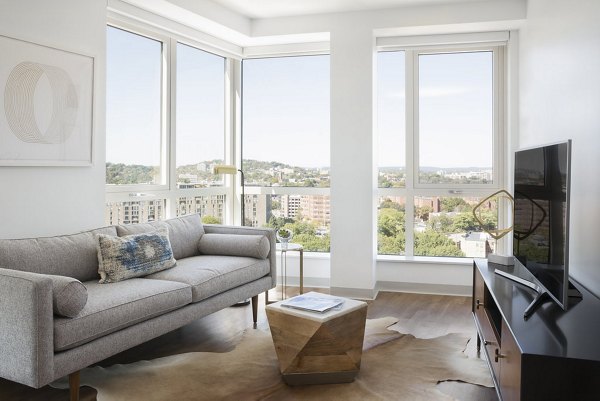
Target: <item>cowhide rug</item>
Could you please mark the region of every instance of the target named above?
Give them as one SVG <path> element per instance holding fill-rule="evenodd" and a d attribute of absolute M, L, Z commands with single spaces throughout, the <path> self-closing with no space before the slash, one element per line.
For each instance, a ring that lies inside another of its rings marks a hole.
<path fill-rule="evenodd" d="M 290 387 L 283 383 L 279 373 L 277 359 L 270 333 L 259 329 L 248 329 L 234 350 L 224 353 L 194 352 L 124 365 L 116 365 L 108 368 L 94 367 L 83 370 L 81 374 L 81 384 L 97 388 L 99 401 L 126 401 L 176 400 L 180 401 L 251 400 L 328 400 L 336 401 L 367 400 L 448 401 L 457 399 L 439 391 L 436 385 L 444 381 L 458 381 L 489 387 L 493 385 L 485 362 L 481 359 L 467 357 L 464 352 L 469 339 L 465 334 L 450 334 L 431 339 L 422 339 L 387 329 L 398 320 L 391 318 L 367 320 L 367 325 L 360 373 L 353 383 L 343 384 Z"/>

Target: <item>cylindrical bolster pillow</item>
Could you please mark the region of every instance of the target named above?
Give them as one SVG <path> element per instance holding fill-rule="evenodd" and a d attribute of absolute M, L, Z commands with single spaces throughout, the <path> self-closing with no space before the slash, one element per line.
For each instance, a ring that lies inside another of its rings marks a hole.
<path fill-rule="evenodd" d="M 86 287 L 78 280 L 70 277 L 53 275 L 46 275 L 52 280 L 53 290 L 53 308 L 54 314 L 66 317 L 74 317 L 78 315 L 87 303 L 88 295 Z"/>
<path fill-rule="evenodd" d="M 267 237 L 263 235 L 220 234 L 203 234 L 198 243 L 198 248 L 201 254 L 235 256 L 250 257 L 260 259 L 266 259 L 270 250 L 270 243 Z"/>

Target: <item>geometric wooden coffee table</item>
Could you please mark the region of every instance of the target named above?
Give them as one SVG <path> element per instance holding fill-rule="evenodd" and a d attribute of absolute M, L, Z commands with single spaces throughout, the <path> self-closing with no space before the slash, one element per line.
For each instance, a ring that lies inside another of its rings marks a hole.
<path fill-rule="evenodd" d="M 291 385 L 337 383 L 352 382 L 359 371 L 361 360 L 367 309 L 366 302 L 343 298 L 345 302 L 340 309 L 321 313 L 300 310 L 283 306 L 278 302 L 266 306 L 266 312 L 282 375 L 285 382 Z M 336 298 L 325 294 L 317 294 L 320 296 Z"/>

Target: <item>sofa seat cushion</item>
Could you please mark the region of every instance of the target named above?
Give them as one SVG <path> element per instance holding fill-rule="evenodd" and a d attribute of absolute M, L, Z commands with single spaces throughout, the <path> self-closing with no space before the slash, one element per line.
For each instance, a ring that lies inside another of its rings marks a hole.
<path fill-rule="evenodd" d="M 192 300 L 191 286 L 177 282 L 135 278 L 125 281 L 108 284 L 100 284 L 95 281 L 84 282 L 88 292 L 88 301 L 82 311 L 74 318 L 68 318 L 54 317 L 54 345 L 55 351 L 63 351 L 91 341 L 98 338 L 189 304 Z"/>
<path fill-rule="evenodd" d="M 188 284 L 192 286 L 192 299 L 194 303 L 228 290 L 250 282 L 269 274 L 270 270 L 269 260 L 244 257 L 208 255 L 202 255 L 178 260 L 177 264 L 174 268 L 149 275 L 144 279 L 151 279 L 166 280 Z"/>

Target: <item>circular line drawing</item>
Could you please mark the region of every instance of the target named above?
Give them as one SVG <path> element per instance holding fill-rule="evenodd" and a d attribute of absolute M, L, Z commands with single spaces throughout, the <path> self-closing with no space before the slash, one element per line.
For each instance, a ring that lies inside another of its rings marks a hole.
<path fill-rule="evenodd" d="M 72 134 L 77 117 L 78 101 L 76 90 L 71 78 L 66 71 L 58 67 L 31 62 L 22 62 L 13 68 L 7 80 L 4 95 L 4 110 L 8 124 L 13 134 L 23 142 L 46 144 L 60 144 L 65 142 Z M 52 112 L 50 122 L 43 133 L 37 123 L 35 117 L 34 95 L 40 79 L 44 75 L 50 83 L 51 93 L 51 99 L 44 99 L 52 103 Z"/>

